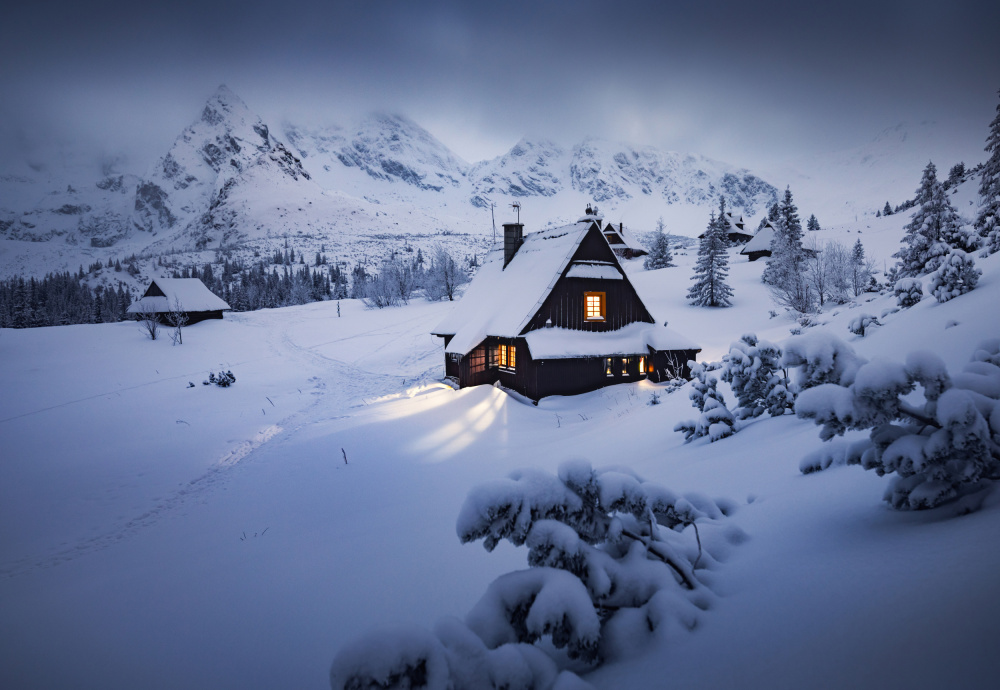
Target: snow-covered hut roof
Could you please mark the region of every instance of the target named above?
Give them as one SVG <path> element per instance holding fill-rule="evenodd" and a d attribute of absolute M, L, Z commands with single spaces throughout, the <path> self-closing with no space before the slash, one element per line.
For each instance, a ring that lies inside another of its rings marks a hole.
<path fill-rule="evenodd" d="M 452 335 L 445 352 L 466 354 L 488 336 L 517 337 L 546 299 L 566 268 L 576 249 L 594 222 L 591 218 L 565 226 L 526 234 L 521 245 L 505 269 L 503 265 L 504 255 L 502 246 L 493 249 L 487 256 L 462 298 L 447 317 L 432 332 L 437 335 Z M 579 270 L 586 270 L 581 263 Z"/>
<path fill-rule="evenodd" d="M 629 228 L 625 228 L 621 223 L 617 227 L 612 223 L 608 223 L 602 230 L 614 250 L 624 247 L 639 252 L 648 253 L 645 247 L 635 236 Z M 620 241 L 615 241 L 616 237 Z"/>
<path fill-rule="evenodd" d="M 736 214 L 731 211 L 727 211 L 725 214 L 726 219 L 732 230 L 736 230 L 743 232 L 745 227 L 745 223 L 742 214 Z"/>
<path fill-rule="evenodd" d="M 774 228 L 768 224 L 757 232 L 757 233 L 743 248 L 739 254 L 749 254 L 753 252 L 764 251 L 770 251 L 772 241 L 774 237 Z"/>
<path fill-rule="evenodd" d="M 700 350 L 699 346 L 678 333 L 663 326 L 641 322 L 635 322 L 615 331 L 597 332 L 588 332 L 585 338 L 580 338 L 580 331 L 563 328 L 544 328 L 531 331 L 524 336 L 533 359 L 552 359 L 582 357 L 643 355 L 648 354 L 648 347 L 657 350 Z"/>
<path fill-rule="evenodd" d="M 232 309 L 227 303 L 209 290 L 199 278 L 171 279 L 156 278 L 151 283 L 144 296 L 129 306 L 126 313 L 164 313 L 171 312 L 177 303 L 186 312 L 218 311 Z"/>

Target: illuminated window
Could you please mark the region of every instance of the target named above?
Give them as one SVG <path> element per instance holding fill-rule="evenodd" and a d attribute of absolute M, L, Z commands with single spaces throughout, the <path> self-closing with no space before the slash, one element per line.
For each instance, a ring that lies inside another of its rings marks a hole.
<path fill-rule="evenodd" d="M 606 313 L 605 292 L 585 292 L 585 321 L 604 321 L 606 317 Z"/>
<path fill-rule="evenodd" d="M 498 350 L 498 366 L 503 369 L 515 370 L 516 366 L 516 348 L 512 345 L 500 344 Z"/>
<path fill-rule="evenodd" d="M 638 368 L 640 376 L 645 375 L 646 371 L 645 366 L 645 362 L 646 358 L 644 356 L 640 356 L 639 361 L 639 366 Z"/>
<path fill-rule="evenodd" d="M 613 376 L 613 369 L 612 358 L 605 358 L 605 372 L 607 376 Z"/>
<path fill-rule="evenodd" d="M 630 362 L 630 358 L 621 358 L 621 370 L 622 376 L 628 376 L 628 366 Z"/>

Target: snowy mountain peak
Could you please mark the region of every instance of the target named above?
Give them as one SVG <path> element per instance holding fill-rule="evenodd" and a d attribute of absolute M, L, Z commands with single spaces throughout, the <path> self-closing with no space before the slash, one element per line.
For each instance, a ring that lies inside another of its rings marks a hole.
<path fill-rule="evenodd" d="M 469 176 L 475 190 L 472 203 L 478 207 L 486 204 L 485 199 L 499 194 L 512 197 L 542 196 L 546 197 L 553 196 L 565 188 L 566 152 L 556 144 L 544 139 L 534 141 L 523 137 L 509 152 L 497 158 L 477 164 L 470 171 Z"/>
<path fill-rule="evenodd" d="M 133 224 L 136 229 L 156 234 L 163 230 L 180 230 L 187 235 L 197 235 L 196 244 L 204 246 L 213 230 L 221 230 L 218 215 L 226 199 L 247 175 L 286 178 L 296 181 L 311 179 L 300 163 L 283 144 L 273 139 L 266 124 L 231 90 L 223 84 L 207 101 L 198 119 L 184 130 L 166 155 L 157 162 L 136 190 Z"/>
<path fill-rule="evenodd" d="M 661 197 L 668 205 L 677 204 L 707 205 L 720 195 L 725 196 L 730 207 L 741 208 L 750 217 L 777 200 L 777 189 L 748 171 L 697 155 L 663 151 L 649 146 L 636 147 L 589 137 L 573 148 L 570 176 L 573 187 L 596 201 L 626 200 L 642 196 Z"/>

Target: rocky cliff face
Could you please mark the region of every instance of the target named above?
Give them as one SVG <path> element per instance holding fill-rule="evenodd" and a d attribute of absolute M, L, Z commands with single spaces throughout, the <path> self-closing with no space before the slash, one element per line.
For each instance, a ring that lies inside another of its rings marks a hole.
<path fill-rule="evenodd" d="M 586 194 L 597 202 L 631 199 L 640 195 L 662 198 L 666 204 L 713 205 L 721 194 L 726 196 L 728 206 L 743 209 L 747 215 L 753 215 L 777 200 L 777 189 L 749 172 L 700 156 L 661 151 L 651 147 L 637 148 L 594 139 L 588 139 L 574 147 L 569 176 L 573 188 Z"/>
<path fill-rule="evenodd" d="M 567 152 L 554 143 L 544 140 L 537 141 L 522 139 L 506 154 L 496 159 L 479 163 L 470 170 L 469 178 L 474 190 L 473 204 L 479 205 L 483 199 L 498 195 L 513 197 L 554 196 L 564 189 L 567 181 L 566 167 L 568 163 Z"/>
<path fill-rule="evenodd" d="M 469 165 L 456 156 L 432 135 L 405 117 L 380 113 L 368 116 L 349 131 L 338 128 L 308 130 L 289 125 L 284 128 L 285 135 L 300 155 L 312 166 L 320 166 L 328 173 L 336 166 L 355 168 L 375 180 L 409 185 L 421 191 L 440 192 L 447 188 L 459 188 L 464 184 Z"/>

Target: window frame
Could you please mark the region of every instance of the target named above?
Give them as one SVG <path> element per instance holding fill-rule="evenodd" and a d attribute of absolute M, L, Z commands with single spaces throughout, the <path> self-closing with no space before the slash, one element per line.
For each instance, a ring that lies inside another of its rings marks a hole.
<path fill-rule="evenodd" d="M 606 310 L 606 292 L 592 291 L 584 291 L 584 322 L 605 322 L 607 317 Z M 592 313 L 590 302 L 590 298 L 598 298 L 599 315 L 591 315 Z"/>
<path fill-rule="evenodd" d="M 513 372 L 516 371 L 516 345 L 503 344 L 498 344 L 496 361 L 497 363 L 497 368 L 503 371 Z"/>

